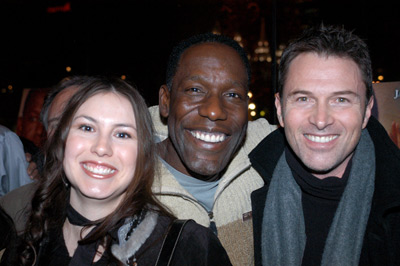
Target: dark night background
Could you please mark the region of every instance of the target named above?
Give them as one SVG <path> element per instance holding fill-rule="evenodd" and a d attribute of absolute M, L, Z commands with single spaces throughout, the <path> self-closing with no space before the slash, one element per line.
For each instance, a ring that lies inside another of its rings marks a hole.
<path fill-rule="evenodd" d="M 273 36 L 276 31 L 276 45 L 284 44 L 299 34 L 305 27 L 319 23 L 343 25 L 365 39 L 370 48 L 375 79 L 380 75 L 384 76 L 384 81 L 400 81 L 400 49 L 398 43 L 400 39 L 400 9 L 396 1 L 326 0 L 281 0 L 240 0 L 236 1 L 220 0 L 123 1 L 119 0 L 0 0 L 0 123 L 12 129 L 15 128 L 22 88 L 48 88 L 67 76 L 77 74 L 126 76 L 128 81 L 135 82 L 150 106 L 158 103 L 158 88 L 164 83 L 164 75 L 167 58 L 172 47 L 180 40 L 197 33 L 207 32 L 218 26 L 221 32 L 232 37 L 237 33 L 242 36 L 245 49 L 252 55 L 260 36 L 261 19 L 265 17 L 265 35 L 271 47 L 275 42 Z M 258 106 L 265 105 L 268 110 L 272 99 L 271 64 L 254 64 L 255 75 L 251 89 L 254 93 Z M 72 72 L 65 71 L 67 66 L 71 66 Z"/>

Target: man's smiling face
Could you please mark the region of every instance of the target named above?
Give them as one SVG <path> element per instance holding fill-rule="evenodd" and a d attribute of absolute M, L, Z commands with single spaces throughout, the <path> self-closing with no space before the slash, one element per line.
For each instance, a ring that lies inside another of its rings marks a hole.
<path fill-rule="evenodd" d="M 175 168 L 185 174 L 204 180 L 215 180 L 226 167 L 244 138 L 248 123 L 247 110 L 248 103 L 247 90 L 247 74 L 245 66 L 237 52 L 229 46 L 217 43 L 205 43 L 195 45 L 189 48 L 182 54 L 177 71 L 174 77 L 171 91 L 164 85 L 160 90 L 160 109 L 163 116 L 168 117 L 169 138 L 165 142 L 168 152 L 164 159 Z"/>
<path fill-rule="evenodd" d="M 284 128 L 287 141 L 297 156 L 311 171 L 316 177 L 323 178 L 329 176 L 335 176 L 342 177 L 347 164 L 351 157 L 370 116 L 373 103 L 373 97 L 366 105 L 366 88 L 359 69 L 356 63 L 350 59 L 331 56 L 322 56 L 312 53 L 306 53 L 297 56 L 291 63 L 283 88 L 282 99 L 278 95 L 275 102 L 279 121 Z"/>

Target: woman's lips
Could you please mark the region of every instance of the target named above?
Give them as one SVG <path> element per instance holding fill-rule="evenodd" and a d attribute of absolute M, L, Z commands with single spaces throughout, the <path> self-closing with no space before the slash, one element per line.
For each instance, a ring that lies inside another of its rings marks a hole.
<path fill-rule="evenodd" d="M 95 178 L 102 179 L 109 178 L 115 175 L 118 171 L 117 169 L 107 164 L 102 163 L 90 162 L 82 162 L 81 164 L 82 168 L 86 174 L 90 176 Z"/>

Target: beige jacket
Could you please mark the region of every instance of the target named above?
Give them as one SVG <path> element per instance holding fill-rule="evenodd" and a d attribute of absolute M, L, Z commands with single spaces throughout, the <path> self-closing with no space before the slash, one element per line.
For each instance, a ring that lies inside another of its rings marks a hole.
<path fill-rule="evenodd" d="M 251 212 L 251 201 L 250 196 L 251 192 L 263 186 L 264 182 L 255 170 L 251 167 L 248 155 L 257 144 L 266 136 L 271 132 L 276 129 L 276 126 L 270 125 L 265 118 L 249 122 L 247 134 L 244 144 L 230 164 L 226 172 L 222 178 L 216 191 L 214 205 L 211 214 L 187 191 L 181 186 L 163 164 L 159 162 L 159 167 L 160 174 L 153 186 L 153 190 L 164 205 L 166 205 L 179 219 L 193 219 L 199 224 L 209 227 L 211 218 L 215 223 L 218 231 L 218 236 L 229 256 L 233 265 L 254 265 L 253 240 L 253 236 Z M 154 106 L 148 109 L 151 113 L 157 136 L 161 140 L 167 138 L 168 128 L 161 122 L 158 107 Z"/>

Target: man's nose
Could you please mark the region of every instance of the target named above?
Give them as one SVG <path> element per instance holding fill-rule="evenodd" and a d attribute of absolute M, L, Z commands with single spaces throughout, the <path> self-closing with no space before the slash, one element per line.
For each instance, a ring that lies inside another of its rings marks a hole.
<path fill-rule="evenodd" d="M 227 118 L 227 113 L 224 107 L 222 96 L 216 95 L 212 95 L 210 96 L 205 98 L 202 102 L 199 108 L 199 115 L 207 118 L 213 121 L 220 120 L 226 120 Z"/>
<path fill-rule="evenodd" d="M 332 111 L 327 104 L 319 103 L 317 103 L 313 109 L 311 113 L 309 121 L 314 125 L 320 130 L 324 129 L 325 128 L 333 123 L 334 119 L 332 115 Z"/>

